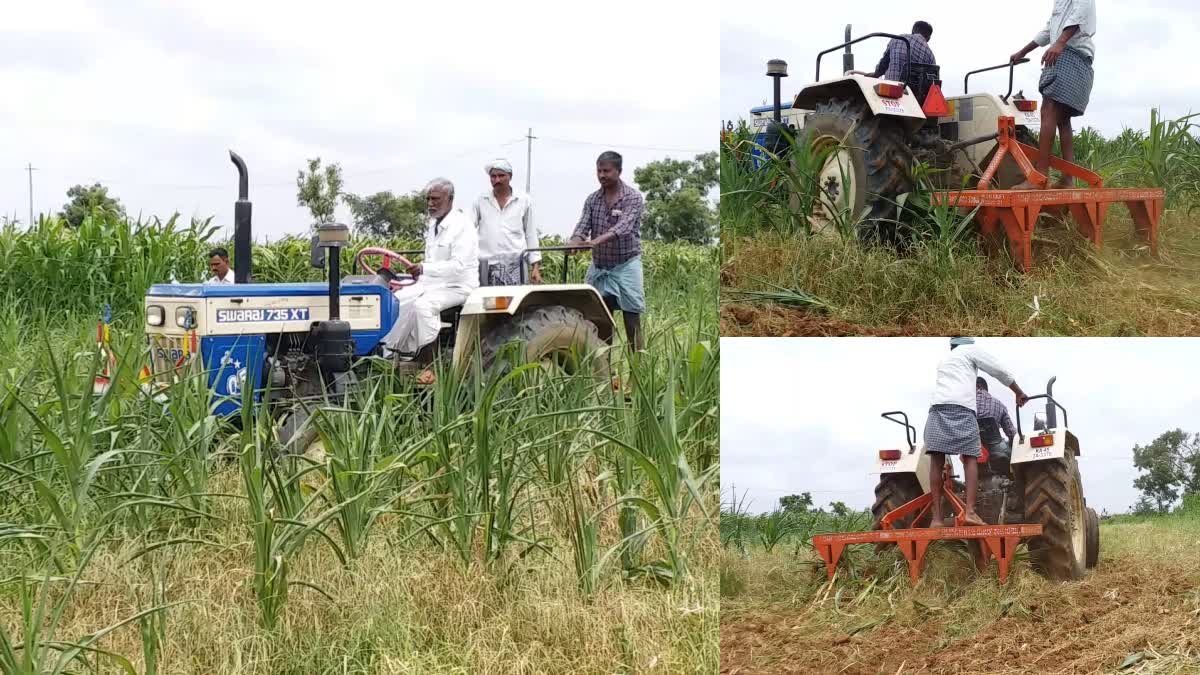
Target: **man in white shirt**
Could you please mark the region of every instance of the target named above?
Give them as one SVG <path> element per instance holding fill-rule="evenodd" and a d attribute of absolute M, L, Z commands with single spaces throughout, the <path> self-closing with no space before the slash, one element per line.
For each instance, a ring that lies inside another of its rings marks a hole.
<path fill-rule="evenodd" d="M 937 365 L 935 389 L 924 431 L 924 442 L 931 461 L 930 475 L 932 527 L 943 527 L 942 500 L 942 473 L 947 454 L 962 456 L 966 481 L 965 520 L 968 525 L 985 525 L 975 510 L 978 475 L 977 460 L 981 455 L 981 441 L 976 412 L 976 380 L 979 369 L 991 375 L 1014 392 L 1018 407 L 1026 403 L 1027 397 L 1006 368 L 994 357 L 975 346 L 973 337 L 953 337 L 950 342 L 951 352 Z"/>
<path fill-rule="evenodd" d="M 235 271 L 230 267 L 228 253 L 226 249 L 218 247 L 209 252 L 209 261 L 210 269 L 214 276 L 204 282 L 208 284 L 235 284 Z"/>
<path fill-rule="evenodd" d="M 398 319 L 384 339 L 385 347 L 403 354 L 415 354 L 435 341 L 441 328 L 440 314 L 444 310 L 464 303 L 470 292 L 479 286 L 478 271 L 478 238 L 476 230 L 462 210 L 453 208 L 454 185 L 446 178 L 436 178 L 427 185 L 425 191 L 430 219 L 427 225 L 423 263 L 414 264 L 406 270 L 418 281 L 393 292 L 400 304 Z M 432 384 L 434 377 L 432 371 L 424 370 L 417 379 L 419 384 Z"/>
<path fill-rule="evenodd" d="M 493 189 L 482 194 L 473 203 L 470 215 L 479 235 L 479 257 L 488 261 L 488 285 L 515 285 L 521 283 L 522 252 L 526 250 L 539 247 L 539 240 L 533 217 L 533 204 L 529 196 L 511 188 L 512 166 L 507 160 L 497 159 L 485 166 Z M 530 252 L 528 259 L 531 267 L 528 280 L 535 284 L 541 282 L 540 252 Z"/>
<path fill-rule="evenodd" d="M 1039 80 L 1039 91 L 1043 95 L 1038 157 L 1034 158 L 1035 169 L 1049 177 L 1050 160 L 1056 129 L 1059 133 L 1062 158 L 1069 162 L 1074 162 L 1071 117 L 1083 115 L 1090 98 L 1094 73 L 1092 66 L 1095 50 L 1092 38 L 1097 30 L 1095 0 L 1054 0 L 1052 14 L 1044 29 L 1037 34 L 1031 42 L 1010 57 L 1011 62 L 1019 60 L 1038 47 L 1048 47 L 1041 58 L 1044 67 Z M 1060 189 L 1073 188 L 1074 179 L 1064 175 L 1053 187 Z M 1011 189 L 1037 189 L 1031 182 L 1025 181 Z"/>

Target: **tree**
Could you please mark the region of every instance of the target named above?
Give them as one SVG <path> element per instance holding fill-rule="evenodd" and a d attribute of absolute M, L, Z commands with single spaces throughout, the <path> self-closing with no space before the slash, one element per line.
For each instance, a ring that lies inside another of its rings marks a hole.
<path fill-rule="evenodd" d="M 125 210 L 117 198 L 109 196 L 108 189 L 99 183 L 95 183 L 91 186 L 75 185 L 67 191 L 68 200 L 59 215 L 64 220 L 72 227 L 79 227 L 85 218 L 92 215 L 93 211 L 97 211 L 125 217 Z"/>
<path fill-rule="evenodd" d="M 648 238 L 669 241 L 685 241 L 695 243 L 709 243 L 715 235 L 717 227 L 717 209 L 705 199 L 709 191 L 719 183 L 719 161 L 717 152 L 699 154 L 692 160 L 675 160 L 669 158 L 652 162 L 634 170 L 634 179 L 645 197 L 646 207 L 642 224 L 643 232 Z"/>
<path fill-rule="evenodd" d="M 355 226 L 360 233 L 377 238 L 398 238 L 408 240 L 419 240 L 423 236 L 427 209 L 425 200 L 418 191 L 398 197 L 388 190 L 364 197 L 352 194 L 343 195 L 343 199 L 352 211 Z"/>
<path fill-rule="evenodd" d="M 1179 428 L 1165 432 L 1147 446 L 1134 445 L 1133 451 L 1135 468 L 1144 473 L 1134 480 L 1134 487 L 1143 493 L 1138 505 L 1139 510 L 1146 510 L 1152 503 L 1159 513 L 1166 513 L 1179 497 L 1200 493 L 1200 434 L 1190 435 Z"/>
<path fill-rule="evenodd" d="M 334 163 L 322 168 L 320 158 L 308 159 L 308 171 L 299 170 L 297 180 L 297 205 L 307 207 L 312 215 L 314 225 L 331 222 L 334 217 L 337 201 L 342 192 L 343 182 L 340 165 Z"/>
<path fill-rule="evenodd" d="M 789 512 L 804 513 L 813 505 L 813 499 L 810 493 L 805 492 L 800 495 L 790 495 L 780 498 L 780 507 L 785 511 Z"/>
<path fill-rule="evenodd" d="M 835 501 L 830 504 L 832 514 L 839 517 L 847 516 L 850 512 L 849 508 L 841 501 Z"/>

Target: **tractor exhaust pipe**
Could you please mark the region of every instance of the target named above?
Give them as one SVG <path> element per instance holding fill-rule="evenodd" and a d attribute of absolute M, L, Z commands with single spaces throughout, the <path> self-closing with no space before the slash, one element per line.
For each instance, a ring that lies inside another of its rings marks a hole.
<path fill-rule="evenodd" d="M 1057 428 L 1056 421 L 1056 411 L 1052 396 L 1052 389 L 1053 385 L 1056 380 L 1056 376 L 1052 376 L 1047 383 L 1046 390 L 1047 397 L 1046 406 L 1046 413 L 1047 429 L 1053 429 Z"/>
<path fill-rule="evenodd" d="M 252 270 L 251 233 L 251 203 L 248 198 L 248 171 L 245 163 L 238 154 L 231 150 L 229 152 L 231 160 L 237 168 L 239 175 L 239 182 L 238 199 L 235 203 L 234 238 L 235 280 L 236 284 L 243 284 L 248 283 Z"/>
<path fill-rule="evenodd" d="M 773 59 L 767 62 L 767 76 L 773 78 L 773 108 L 774 122 L 778 125 L 782 123 L 781 104 L 781 78 L 787 77 L 787 63 L 779 59 Z"/>
<path fill-rule="evenodd" d="M 854 70 L 854 56 L 851 50 L 851 46 L 847 44 L 843 56 L 843 73 Z M 851 42 L 851 24 L 847 24 L 844 33 L 846 44 Z"/>

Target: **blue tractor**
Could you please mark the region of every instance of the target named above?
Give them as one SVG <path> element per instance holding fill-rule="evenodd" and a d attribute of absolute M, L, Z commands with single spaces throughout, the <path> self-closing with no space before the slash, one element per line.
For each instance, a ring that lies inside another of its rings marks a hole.
<path fill-rule="evenodd" d="M 589 367 L 597 378 L 609 382 L 609 363 L 604 352 L 614 339 L 614 320 L 598 290 L 588 284 L 566 283 L 570 259 L 579 246 L 547 247 L 527 250 L 563 252 L 562 283 L 488 287 L 489 261 L 480 259 L 481 284 L 462 305 L 443 312 L 441 334 L 425 354 L 395 354 L 386 350 L 383 340 L 401 313 L 396 295 L 415 280 L 392 272 L 388 263 L 419 253 L 370 248 L 357 252 L 352 274 L 342 277 L 338 252 L 350 239 L 347 226 L 334 224 L 319 226 L 311 254 L 313 266 L 328 268 L 328 282 L 252 284 L 251 204 L 248 198 L 248 173 L 244 161 L 231 150 L 230 156 L 239 173 L 239 196 L 235 206 L 235 284 L 156 284 L 149 289 L 144 306 L 150 359 L 147 388 L 163 390 L 188 370 L 206 373 L 219 417 L 240 415 L 243 389 L 250 388 L 255 402 L 261 404 L 269 384 L 271 405 L 279 411 L 281 441 L 287 443 L 300 432 L 309 409 L 297 403 L 347 392 L 366 357 L 386 357 L 398 368 L 421 366 L 439 355 L 449 355 L 456 373 L 477 355 L 485 369 L 495 367 L 505 346 L 515 341 L 522 345 L 514 350 L 525 360 L 568 370 Z M 375 270 L 366 259 L 382 255 L 383 263 Z"/>

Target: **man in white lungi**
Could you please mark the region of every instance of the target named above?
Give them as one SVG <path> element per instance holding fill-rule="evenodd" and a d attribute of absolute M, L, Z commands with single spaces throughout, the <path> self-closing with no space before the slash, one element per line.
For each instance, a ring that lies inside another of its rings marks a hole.
<path fill-rule="evenodd" d="M 453 208 L 454 185 L 446 178 L 436 178 L 425 187 L 429 216 L 425 237 L 424 262 L 411 265 L 406 271 L 418 280 L 414 284 L 393 292 L 400 304 L 399 318 L 383 340 L 388 348 L 403 354 L 415 354 L 435 341 L 441 328 L 441 311 L 463 304 L 472 290 L 478 288 L 478 237 L 476 229 L 462 210 Z M 427 369 L 418 376 L 418 384 L 432 384 L 434 377 L 432 371 Z"/>
<path fill-rule="evenodd" d="M 975 510 L 978 475 L 977 460 L 981 455 L 981 440 L 976 412 L 976 381 L 979 369 L 989 374 L 1014 391 L 1018 407 L 1026 403 L 1027 397 L 1008 370 L 993 356 L 975 346 L 973 337 L 953 337 L 950 342 L 951 353 L 941 360 L 937 367 L 935 389 L 924 431 L 924 442 L 930 459 L 931 527 L 943 527 L 942 500 L 942 474 L 947 455 L 960 455 L 963 459 L 966 486 L 964 522 L 969 525 L 985 525 Z"/>

